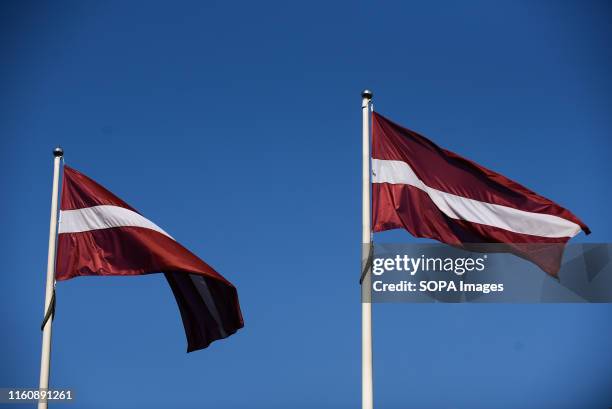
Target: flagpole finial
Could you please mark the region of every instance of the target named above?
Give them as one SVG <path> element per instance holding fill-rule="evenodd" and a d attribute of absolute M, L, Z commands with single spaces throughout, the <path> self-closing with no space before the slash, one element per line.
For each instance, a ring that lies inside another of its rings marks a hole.
<path fill-rule="evenodd" d="M 63 149 L 59 146 L 57 146 L 53 151 L 54 158 L 55 157 L 62 157 L 64 153 Z"/>
<path fill-rule="evenodd" d="M 364 89 L 361 94 L 362 98 L 372 99 L 373 95 L 372 91 L 368 90 L 369 89 Z"/>

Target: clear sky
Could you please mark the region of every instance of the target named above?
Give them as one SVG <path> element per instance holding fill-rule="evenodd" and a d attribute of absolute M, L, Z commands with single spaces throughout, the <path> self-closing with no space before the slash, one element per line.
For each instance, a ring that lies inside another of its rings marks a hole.
<path fill-rule="evenodd" d="M 574 239 L 608 243 L 612 238 L 611 203 L 612 55 L 611 3 L 585 1 L 353 2 L 37 2 L 17 1 L 0 5 L 0 140 L 2 145 L 0 221 L 5 231 L 0 240 L 0 386 L 37 387 L 38 379 L 52 168 L 51 150 L 57 143 L 65 147 L 66 163 L 99 181 L 220 271 L 239 288 L 246 328 L 205 350 L 188 354 L 179 312 L 163 276 L 80 278 L 58 284 L 50 385 L 76 389 L 79 408 L 354 408 L 360 405 L 360 312 L 361 128 L 360 90 L 372 88 L 376 110 L 454 151 L 502 173 L 569 208 L 590 226 L 594 234 Z M 612 406 L 612 305 L 374 305 L 375 403 L 383 408 L 556 408 L 600 408 Z M 376 240 L 413 240 L 406 232 L 377 234 Z"/>

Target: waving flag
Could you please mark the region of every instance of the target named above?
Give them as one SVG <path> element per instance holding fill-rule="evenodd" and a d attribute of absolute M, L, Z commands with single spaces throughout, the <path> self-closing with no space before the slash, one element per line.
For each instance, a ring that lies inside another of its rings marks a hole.
<path fill-rule="evenodd" d="M 126 276 L 163 272 L 175 296 L 182 318 L 188 342 L 188 352 L 205 348 L 213 341 L 230 336 L 243 326 L 243 322 L 237 292 L 234 286 L 211 267 L 173 239 L 170 235 L 102 186 L 76 170 L 65 165 L 62 185 L 56 266 L 56 280 L 66 280 L 79 276 Z"/>
<path fill-rule="evenodd" d="M 398 228 L 406 229 L 416 237 L 430 238 L 449 244 L 466 247 L 470 244 L 481 243 L 504 243 L 508 251 L 533 262 L 549 274 L 557 276 L 565 243 L 582 230 L 589 235 L 589 228 L 569 211 L 548 199 L 501 175 L 454 153 L 443 149 L 421 135 L 396 124 L 379 114 L 373 112 L 372 147 L 373 230 L 378 232 Z"/>

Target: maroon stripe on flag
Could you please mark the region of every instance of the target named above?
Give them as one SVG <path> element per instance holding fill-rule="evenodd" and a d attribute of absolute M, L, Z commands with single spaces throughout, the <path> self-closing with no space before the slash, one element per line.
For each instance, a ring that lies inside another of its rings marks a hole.
<path fill-rule="evenodd" d="M 71 210 L 84 208 L 101 205 L 113 205 L 129 209 L 136 212 L 137 211 L 98 183 L 76 170 L 68 166 L 64 166 L 62 182 L 62 190 L 60 206 L 60 210 Z"/>
<path fill-rule="evenodd" d="M 128 276 L 163 272 L 170 285 L 180 310 L 188 341 L 188 352 L 207 347 L 213 341 L 227 337 L 244 326 L 236 288 L 207 264 L 174 240 L 156 231 L 139 227 L 118 227 L 74 233 L 63 233 L 58 235 L 58 256 L 56 262 L 56 277 L 58 281 L 70 279 L 77 276 Z"/>
<path fill-rule="evenodd" d="M 564 218 L 577 224 L 588 234 L 590 231 L 584 223 L 569 211 L 550 200 L 497 173 L 459 155 L 441 148 L 428 139 L 417 133 L 392 122 L 380 114 L 373 113 L 373 126 L 372 157 L 376 159 L 402 161 L 408 163 L 415 173 L 427 186 L 444 192 L 488 203 L 502 205 L 526 211 L 552 215 Z"/>
<path fill-rule="evenodd" d="M 377 232 L 399 228 L 405 229 L 416 237 L 433 239 L 462 248 L 483 249 L 483 247 L 474 245 L 485 243 L 499 243 L 505 246 L 496 246 L 497 252 L 509 252 L 532 262 L 537 265 L 550 275 L 556 276 L 559 270 L 564 247 L 569 238 L 550 238 L 517 233 L 491 226 L 451 218 L 442 213 L 428 195 L 416 187 L 400 184 L 378 183 L 372 185 L 373 201 L 372 214 L 373 230 Z"/>
<path fill-rule="evenodd" d="M 58 235 L 58 254 L 56 270 L 56 277 L 58 281 L 65 280 L 78 276 L 101 275 L 136 275 L 166 271 L 183 271 L 196 274 L 202 274 L 226 283 L 232 285 L 211 267 L 176 241 L 156 231 L 142 227 L 124 226 L 74 233 L 63 233 Z"/>

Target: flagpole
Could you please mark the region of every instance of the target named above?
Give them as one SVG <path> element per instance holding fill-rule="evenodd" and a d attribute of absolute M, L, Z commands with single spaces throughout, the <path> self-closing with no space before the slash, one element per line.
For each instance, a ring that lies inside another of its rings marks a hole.
<path fill-rule="evenodd" d="M 51 305 L 54 293 L 55 281 L 55 265 L 56 247 L 57 229 L 59 177 L 61 160 L 63 156 L 63 149 L 57 146 L 53 151 L 54 159 L 54 167 L 52 191 L 50 225 L 48 251 L 47 270 L 44 311 L 46 317 Z M 44 323 L 43 333 L 41 359 L 40 379 L 39 386 L 39 390 L 47 390 L 49 383 L 50 361 L 52 325 L 52 316 Z M 47 409 L 47 399 L 39 400 L 38 409 Z"/>
<path fill-rule="evenodd" d="M 362 139 L 363 143 L 362 160 L 362 268 L 368 269 L 363 276 L 362 285 L 362 409 L 373 409 L 373 375 L 372 352 L 372 319 L 371 298 L 368 293 L 371 287 L 371 280 L 370 267 L 366 266 L 370 249 L 372 238 L 370 216 L 371 218 L 370 185 L 370 137 L 369 114 L 370 103 L 373 96 L 372 92 L 366 89 L 362 93 Z"/>

